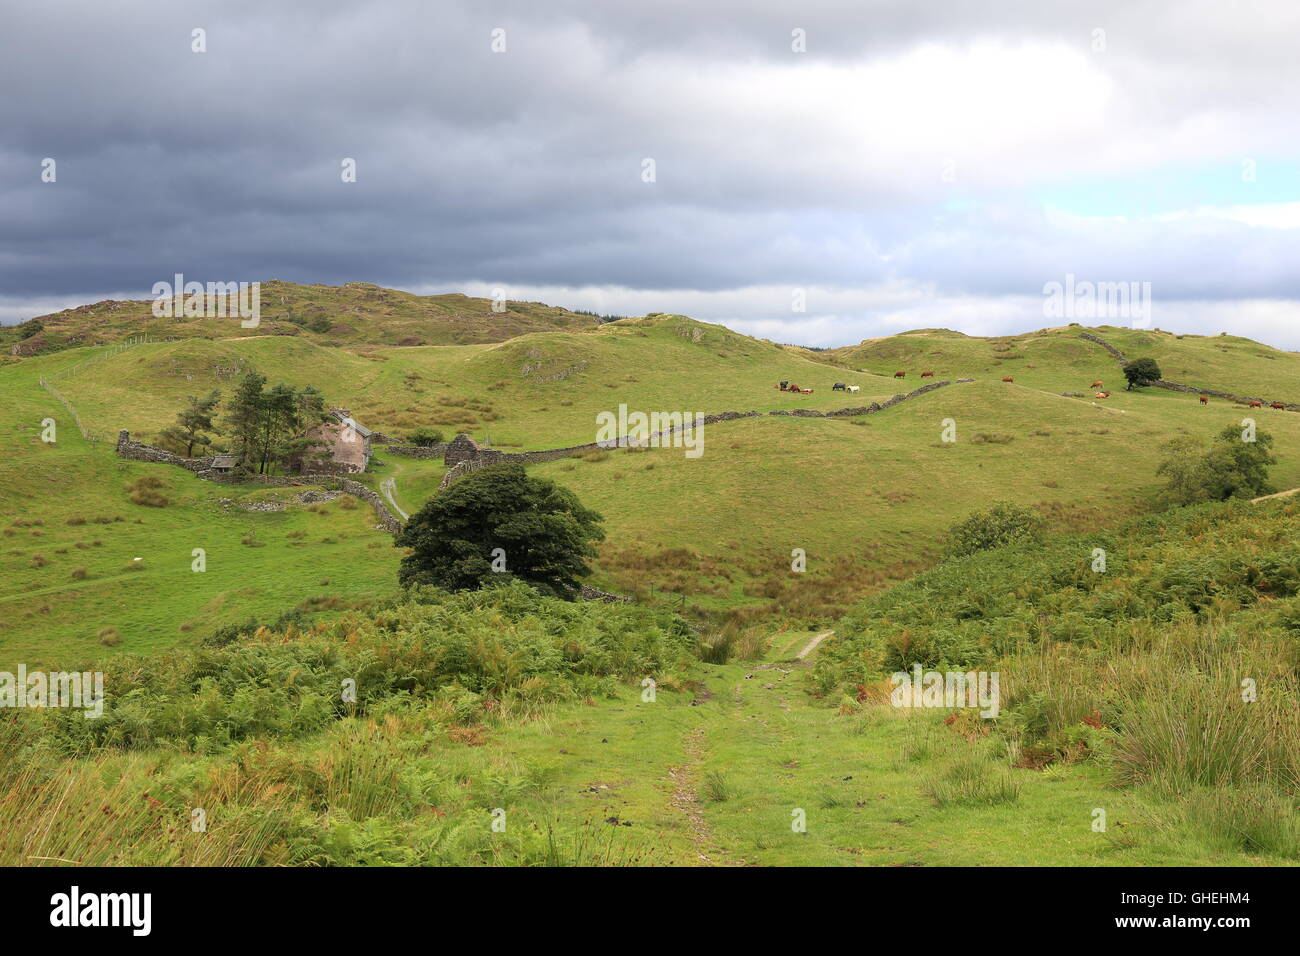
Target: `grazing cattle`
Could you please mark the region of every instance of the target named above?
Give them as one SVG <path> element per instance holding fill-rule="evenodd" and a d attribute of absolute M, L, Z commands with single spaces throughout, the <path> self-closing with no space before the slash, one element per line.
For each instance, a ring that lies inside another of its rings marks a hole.
<path fill-rule="evenodd" d="M 1198 397 L 1201 405 L 1208 405 L 1209 399 L 1207 395 L 1202 395 Z"/>
<path fill-rule="evenodd" d="M 1103 382 L 1099 381 L 1095 381 L 1089 386 L 1092 388 L 1103 388 Z"/>
<path fill-rule="evenodd" d="M 1093 397 L 1100 399 L 1105 399 L 1109 397 L 1109 392 L 1097 392 Z"/>
<path fill-rule="evenodd" d="M 1007 383 L 1011 383 L 1014 381 L 1013 377 L 1004 377 L 1003 379 L 1002 377 L 1002 382 Z"/>
<path fill-rule="evenodd" d="M 832 385 L 832 390 L 837 390 L 842 391 L 846 390 L 846 384 L 841 382 L 837 382 Z"/>
<path fill-rule="evenodd" d="M 1258 401 L 1249 401 L 1249 408 L 1258 408 L 1262 407 L 1262 402 Z"/>
<path fill-rule="evenodd" d="M 789 381 L 780 381 L 777 387 L 781 390 L 787 390 L 789 386 Z"/>
<path fill-rule="evenodd" d="M 807 389 L 799 389 L 800 393 L 806 395 L 813 394 L 813 388 L 809 388 Z"/>
<path fill-rule="evenodd" d="M 1285 409 L 1284 403 L 1276 402 L 1270 404 L 1271 408 L 1280 410 Z"/>
<path fill-rule="evenodd" d="M 905 371 L 895 371 L 893 378 L 901 378 L 905 377 Z"/>
<path fill-rule="evenodd" d="M 922 378 L 929 377 L 933 377 L 935 374 L 933 370 L 929 370 L 925 371 L 922 371 L 920 377 Z"/>
<path fill-rule="evenodd" d="M 860 391 L 860 386 L 854 385 L 846 385 L 846 392 L 856 393 Z"/>

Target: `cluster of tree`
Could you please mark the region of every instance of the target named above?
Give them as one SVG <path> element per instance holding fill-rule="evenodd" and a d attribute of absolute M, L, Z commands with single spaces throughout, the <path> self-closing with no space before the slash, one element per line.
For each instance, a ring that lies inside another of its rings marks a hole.
<path fill-rule="evenodd" d="M 1265 432 L 1228 426 L 1208 445 L 1198 437 L 1185 434 L 1164 446 L 1168 457 L 1158 468 L 1157 474 L 1167 479 L 1161 496 L 1171 505 L 1185 505 L 1236 498 L 1253 498 L 1274 491 L 1268 480 L 1268 468 L 1277 462 L 1272 452 L 1273 438 Z"/>
<path fill-rule="evenodd" d="M 256 463 L 258 473 L 267 473 L 275 463 L 286 463 L 309 452 L 313 442 L 304 434 L 308 429 L 325 421 L 327 417 L 323 395 L 311 385 L 301 388 L 281 383 L 268 389 L 266 377 L 251 371 L 242 376 L 227 407 L 226 428 L 232 439 L 232 447 L 242 456 L 244 466 L 249 469 Z"/>
<path fill-rule="evenodd" d="M 188 397 L 186 407 L 178 414 L 176 423 L 163 430 L 161 434 L 163 442 L 189 457 L 212 447 L 216 435 L 223 434 L 229 438 L 229 450 L 241 457 L 244 468 L 266 474 L 278 465 L 286 466 L 312 452 L 314 442 L 306 436 L 308 430 L 328 419 L 323 395 L 311 385 L 301 388 L 282 383 L 268 388 L 266 377 L 251 371 L 244 374 L 226 405 L 224 419 L 218 425 L 217 414 L 222 394 L 215 390 L 205 397 Z"/>
<path fill-rule="evenodd" d="M 572 310 L 573 314 L 591 316 L 599 319 L 600 323 L 608 323 L 621 320 L 628 317 L 624 316 L 611 314 L 601 314 L 594 311 L 580 309 Z"/>
<path fill-rule="evenodd" d="M 395 539 L 396 546 L 412 550 L 400 563 L 399 580 L 403 586 L 430 585 L 453 591 L 470 590 L 514 578 L 528 583 L 541 592 L 570 599 L 581 585 L 579 579 L 592 573 L 586 560 L 597 555 L 592 543 L 604 539 L 601 515 L 581 505 L 573 493 L 551 481 L 528 475 L 520 464 L 491 466 L 468 475 L 428 501 L 408 522 Z"/>

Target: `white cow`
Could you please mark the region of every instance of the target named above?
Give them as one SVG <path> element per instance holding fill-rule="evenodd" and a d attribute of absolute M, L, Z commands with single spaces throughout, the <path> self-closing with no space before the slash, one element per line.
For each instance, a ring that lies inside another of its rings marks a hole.
<path fill-rule="evenodd" d="M 854 385 L 846 385 L 846 390 L 849 392 L 853 392 L 855 393 L 860 391 L 860 386 Z"/>

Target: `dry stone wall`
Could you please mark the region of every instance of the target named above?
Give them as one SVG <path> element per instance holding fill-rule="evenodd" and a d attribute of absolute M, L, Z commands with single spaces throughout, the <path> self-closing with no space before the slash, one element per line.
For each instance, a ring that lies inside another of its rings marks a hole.
<path fill-rule="evenodd" d="M 449 468 L 440 485 L 442 489 L 465 475 L 489 465 L 514 463 L 527 465 L 551 461 L 587 452 L 652 442 L 671 437 L 677 428 L 668 428 L 639 439 L 628 438 L 522 453 L 508 453 L 478 446 L 468 435 L 463 434 L 450 444 L 444 459 Z M 813 417 L 851 417 L 876 413 L 917 396 L 954 384 L 948 380 L 926 384 L 906 394 L 898 394 L 884 402 L 826 412 L 810 409 L 778 410 L 767 412 L 772 416 Z M 704 416 L 702 421 L 705 425 L 738 419 L 760 417 L 763 413 L 753 410 L 746 412 L 729 411 Z M 958 379 L 956 383 L 969 383 L 973 379 Z"/>
<path fill-rule="evenodd" d="M 313 480 L 312 474 L 300 477 L 263 475 L 249 478 L 243 476 L 219 473 L 211 470 L 213 456 L 196 459 L 187 459 L 153 446 L 131 440 L 127 430 L 120 430 L 116 449 L 119 457 L 134 460 L 175 465 L 195 473 L 201 479 L 223 484 L 239 484 L 252 481 L 260 485 L 271 485 L 283 487 L 299 486 Z M 384 529 L 394 534 L 401 530 L 402 524 L 379 495 L 361 483 L 342 477 L 314 476 L 325 478 L 323 484 L 359 498 L 371 505 Z"/>
<path fill-rule="evenodd" d="M 1079 337 L 1092 342 L 1104 348 L 1108 351 L 1121 363 L 1127 362 L 1125 355 L 1117 348 L 1103 339 L 1090 333 L 1080 333 Z"/>
<path fill-rule="evenodd" d="M 1195 387 L 1161 379 L 1151 383 L 1154 387 L 1191 394 L 1211 396 L 1244 404 L 1255 402 L 1270 404 L 1279 400 L 1260 397 L 1244 396 L 1213 389 Z M 1087 333 L 1080 333 L 1080 338 L 1090 341 L 1106 349 L 1121 363 L 1127 362 L 1125 355 L 1116 347 L 1097 336 Z M 1290 402 L 1280 402 L 1288 409 L 1300 409 L 1300 405 Z"/>
<path fill-rule="evenodd" d="M 386 449 L 389 454 L 417 459 L 428 459 L 443 458 L 451 443 L 439 443 L 427 446 L 411 445 L 403 445 L 389 444 Z"/>
<path fill-rule="evenodd" d="M 197 473 L 210 470 L 213 460 L 213 456 L 195 459 L 185 458 L 156 447 L 131 440 L 128 430 L 120 430 L 116 448 L 117 456 L 124 458 L 141 461 L 172 464 Z"/>

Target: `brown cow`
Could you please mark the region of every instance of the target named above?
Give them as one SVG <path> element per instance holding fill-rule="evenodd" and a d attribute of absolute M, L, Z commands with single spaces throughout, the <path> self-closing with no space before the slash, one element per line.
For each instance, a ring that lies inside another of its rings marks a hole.
<path fill-rule="evenodd" d="M 1249 407 L 1254 408 L 1258 408 L 1262 407 L 1262 402 L 1258 401 L 1249 401 Z"/>
<path fill-rule="evenodd" d="M 1092 388 L 1103 388 L 1103 381 L 1095 381 L 1089 386 Z"/>
<path fill-rule="evenodd" d="M 924 378 L 927 377 L 933 377 L 935 373 L 931 369 L 926 371 L 922 371 L 920 377 Z"/>
<path fill-rule="evenodd" d="M 1001 382 L 1007 383 L 1011 383 L 1014 381 L 1013 377 L 1004 377 Z"/>
<path fill-rule="evenodd" d="M 1198 397 L 1201 405 L 1208 405 L 1209 399 L 1207 395 L 1202 395 Z"/>
<path fill-rule="evenodd" d="M 1100 399 L 1105 399 L 1109 397 L 1109 392 L 1097 392 L 1093 397 Z"/>
<path fill-rule="evenodd" d="M 901 378 L 905 377 L 905 371 L 896 371 L 893 377 L 897 378 Z"/>
<path fill-rule="evenodd" d="M 1286 406 L 1282 403 L 1278 402 L 1275 402 L 1270 405 L 1271 408 L 1280 410 L 1285 409 Z"/>

